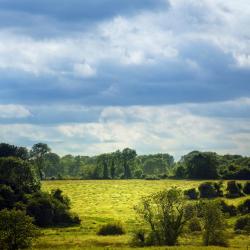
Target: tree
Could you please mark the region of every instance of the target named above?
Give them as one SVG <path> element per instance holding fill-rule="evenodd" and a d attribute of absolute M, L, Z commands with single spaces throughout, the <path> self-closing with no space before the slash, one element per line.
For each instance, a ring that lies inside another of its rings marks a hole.
<path fill-rule="evenodd" d="M 35 173 L 34 168 L 28 161 L 24 161 L 20 159 L 12 157 L 7 157 L 9 158 L 0 158 L 0 183 L 10 186 L 12 190 L 14 190 L 16 194 L 22 195 L 23 194 L 28 193 L 32 193 L 38 191 L 40 188 L 40 182 L 37 177 Z"/>
<path fill-rule="evenodd" d="M 135 150 L 129 148 L 125 148 L 122 152 L 122 158 L 124 170 L 124 179 L 128 179 L 132 177 L 131 166 L 134 164 L 136 156 L 137 155 Z"/>
<path fill-rule="evenodd" d="M 11 156 L 23 159 L 23 160 L 27 160 L 29 156 L 28 150 L 24 147 L 18 147 L 14 145 L 12 145 L 5 143 L 0 143 L 0 157 L 11 157 Z"/>
<path fill-rule="evenodd" d="M 134 208 L 142 219 L 150 228 L 150 232 L 148 238 L 149 244 L 154 245 L 176 245 L 178 238 L 182 232 L 183 228 L 186 223 L 190 218 L 189 216 L 185 217 L 185 200 L 182 191 L 176 188 L 171 188 L 171 189 L 153 194 L 142 199 L 140 204 Z"/>
<path fill-rule="evenodd" d="M 49 152 L 50 154 L 51 150 L 48 146 L 47 144 L 42 143 L 38 143 L 34 145 L 33 146 L 30 152 L 31 159 L 33 160 L 38 169 L 38 172 L 41 179 L 44 179 L 44 175 L 45 161 L 45 157 Z"/>
<path fill-rule="evenodd" d="M 228 244 L 228 237 L 226 231 L 227 226 L 226 225 L 226 221 L 224 216 L 221 210 L 220 205 L 218 202 L 214 201 L 209 201 L 211 202 L 205 202 L 202 206 L 202 218 L 204 230 L 203 233 L 203 239 L 204 245 L 208 246 L 209 245 L 216 245 L 227 246 Z"/>
<path fill-rule="evenodd" d="M 202 152 L 194 151 L 190 153 L 189 154 L 182 157 L 181 162 L 186 166 L 187 170 L 188 178 L 197 179 L 215 179 L 219 176 L 218 175 L 217 171 L 218 163 L 217 157 L 215 153 L 207 152 Z"/>
<path fill-rule="evenodd" d="M 58 175 L 62 174 L 62 170 L 60 164 L 60 158 L 57 154 L 53 153 L 49 152 L 51 153 L 47 153 L 44 158 L 44 173 L 46 177 L 58 177 Z"/>
<path fill-rule="evenodd" d="M 0 249 L 9 250 L 15 250 L 27 248 L 31 246 L 32 241 L 35 237 L 39 236 L 39 232 L 37 228 L 33 225 L 32 221 L 33 221 L 31 217 L 27 216 L 23 211 L 15 210 L 9 210 L 5 209 L 0 212 Z"/>

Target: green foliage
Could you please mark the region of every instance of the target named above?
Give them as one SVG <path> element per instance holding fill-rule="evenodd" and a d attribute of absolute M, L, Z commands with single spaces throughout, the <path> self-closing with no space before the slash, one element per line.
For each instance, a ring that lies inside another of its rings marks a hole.
<path fill-rule="evenodd" d="M 121 235 L 125 234 L 125 230 L 120 222 L 116 222 L 112 223 L 109 223 L 105 225 L 101 226 L 97 233 L 99 235 L 105 236 L 110 235 Z"/>
<path fill-rule="evenodd" d="M 29 158 L 29 154 L 27 149 L 24 147 L 19 147 L 5 143 L 0 143 L 0 158 L 3 157 L 14 157 L 19 158 L 23 160 L 27 160 Z"/>
<path fill-rule="evenodd" d="M 249 181 L 245 183 L 243 189 L 243 191 L 244 193 L 249 195 L 250 193 L 250 182 Z"/>
<path fill-rule="evenodd" d="M 33 166 L 28 162 L 17 158 L 12 157 L 9 157 L 5 158 L 0 158 L 0 182 L 3 184 L 10 186 L 11 189 L 17 194 L 21 195 L 25 193 L 32 193 L 38 191 L 40 188 L 40 182 L 36 176 Z"/>
<path fill-rule="evenodd" d="M 70 207 L 68 198 L 63 196 L 61 190 L 57 189 L 58 190 L 53 190 L 51 195 L 47 193 L 36 193 L 31 197 L 29 198 L 26 210 L 28 215 L 34 217 L 34 223 L 40 227 L 59 226 L 65 226 L 77 224 L 80 224 L 80 219 L 74 215 L 69 212 Z"/>
<path fill-rule="evenodd" d="M 249 214 L 244 216 L 243 216 L 237 219 L 237 221 L 236 221 L 234 229 L 237 231 L 237 230 L 246 231 L 248 233 L 250 233 L 250 216 Z"/>
<path fill-rule="evenodd" d="M 190 188 L 192 189 L 185 190 L 184 193 L 185 196 L 192 200 L 197 200 L 199 196 L 199 192 L 195 189 L 197 188 Z"/>
<path fill-rule="evenodd" d="M 189 154 L 182 157 L 181 162 L 186 166 L 188 178 L 195 179 L 214 179 L 218 178 L 217 167 L 218 167 L 218 163 L 217 158 L 215 153 L 194 151 L 190 153 Z"/>
<path fill-rule="evenodd" d="M 212 245 L 227 246 L 228 244 L 228 236 L 226 231 L 227 227 L 225 218 L 221 210 L 220 205 L 218 202 L 212 201 L 208 201 L 210 202 L 205 202 L 202 206 L 202 218 L 204 231 L 203 232 L 203 242 L 205 246 Z"/>
<path fill-rule="evenodd" d="M 222 197 L 223 195 L 222 187 L 222 183 L 220 181 L 219 183 L 213 182 L 203 182 L 205 183 L 201 183 L 198 188 L 200 193 L 200 198 L 209 198 Z"/>
<path fill-rule="evenodd" d="M 232 205 L 228 205 L 224 200 L 220 200 L 219 203 L 220 206 L 223 213 L 231 217 L 232 216 L 236 216 L 237 214 L 237 210 L 236 206 Z"/>
<path fill-rule="evenodd" d="M 244 195 L 242 191 L 242 186 L 241 184 L 236 182 L 237 181 L 229 181 L 228 180 L 227 185 L 226 191 L 227 189 L 226 197 L 229 198 L 235 198 L 240 197 Z"/>
<path fill-rule="evenodd" d="M 202 227 L 200 219 L 197 217 L 193 217 L 193 219 L 192 217 L 188 223 L 188 228 L 190 232 L 198 232 L 202 231 Z"/>
<path fill-rule="evenodd" d="M 42 143 L 38 143 L 34 145 L 33 146 L 30 152 L 31 159 L 32 159 L 37 168 L 40 178 L 43 179 L 45 178 L 45 172 L 44 174 L 45 167 L 46 155 L 51 152 L 51 150 L 47 144 Z"/>
<path fill-rule="evenodd" d="M 246 214 L 250 213 L 250 199 L 246 199 L 245 201 L 238 206 L 238 209 L 241 214 Z"/>
<path fill-rule="evenodd" d="M 149 226 L 150 230 L 149 234 L 150 240 L 148 238 L 147 241 L 154 245 L 176 245 L 178 238 L 182 232 L 185 224 L 188 220 L 184 215 L 185 202 L 184 197 L 181 190 L 175 188 L 171 188 L 171 189 L 164 191 L 159 192 L 143 198 L 138 206 L 135 207 L 135 210 L 145 223 Z"/>
<path fill-rule="evenodd" d="M 31 217 L 27 216 L 24 212 L 16 210 L 9 210 L 5 209 L 0 211 L 0 249 L 7 250 L 12 250 L 25 249 L 31 247 L 32 239 L 38 236 L 39 232 L 37 228 L 33 225 Z"/>

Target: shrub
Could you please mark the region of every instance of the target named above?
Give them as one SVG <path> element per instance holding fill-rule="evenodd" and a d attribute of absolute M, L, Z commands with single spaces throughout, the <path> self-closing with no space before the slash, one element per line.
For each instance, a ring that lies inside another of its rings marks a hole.
<path fill-rule="evenodd" d="M 148 175 L 150 176 L 145 176 L 145 180 L 159 180 L 161 179 L 157 176 L 153 175 Z"/>
<path fill-rule="evenodd" d="M 70 213 L 69 208 L 69 202 L 66 197 L 62 196 L 61 191 L 55 190 L 57 191 L 53 191 L 51 195 L 46 193 L 42 193 L 42 192 L 34 194 L 28 201 L 27 208 L 27 214 L 34 217 L 34 223 L 41 227 L 56 226 L 63 226 L 76 224 L 80 224 L 80 219 L 76 216 Z"/>
<path fill-rule="evenodd" d="M 188 197 L 190 199 L 194 200 L 198 199 L 199 193 L 195 188 L 192 188 L 184 191 L 184 195 Z"/>
<path fill-rule="evenodd" d="M 201 223 L 199 218 L 195 217 L 191 219 L 188 224 L 188 228 L 190 232 L 200 232 L 202 229 Z"/>
<path fill-rule="evenodd" d="M 148 225 L 150 229 L 146 240 L 149 244 L 154 245 L 176 245 L 179 237 L 183 230 L 183 228 L 186 223 L 190 218 L 184 216 L 185 210 L 185 200 L 182 191 L 176 188 L 171 188 L 171 189 L 159 192 L 148 196 L 143 198 L 142 199 L 138 206 L 134 207 L 136 211 L 143 221 Z"/>
<path fill-rule="evenodd" d="M 237 220 L 235 224 L 235 228 L 234 226 L 235 231 L 241 230 L 250 233 L 250 215 L 246 215 L 244 216 L 243 216 L 238 219 Z"/>
<path fill-rule="evenodd" d="M 223 200 L 222 199 L 219 203 L 221 207 L 221 209 L 224 214 L 228 214 L 230 216 L 236 216 L 237 214 L 237 208 L 233 205 L 229 205 Z"/>
<path fill-rule="evenodd" d="M 119 222 L 114 222 L 116 223 L 109 223 L 105 225 L 102 226 L 97 233 L 99 235 L 105 236 L 108 235 L 120 235 L 125 234 L 125 231 L 123 227 Z"/>
<path fill-rule="evenodd" d="M 212 245 L 227 246 L 228 244 L 228 237 L 226 231 L 226 221 L 224 216 L 220 208 L 220 204 L 219 203 L 214 201 L 210 201 L 203 204 L 203 211 L 202 218 L 204 227 L 203 238 L 204 245 L 209 246 L 207 245 Z"/>
<path fill-rule="evenodd" d="M 136 231 L 133 234 L 132 241 L 132 245 L 134 246 L 138 246 L 142 247 L 147 245 L 146 238 L 147 238 L 146 236 L 146 232 L 144 230 L 140 229 Z"/>
<path fill-rule="evenodd" d="M 246 199 L 243 203 L 238 206 L 238 210 L 239 210 L 241 214 L 246 214 L 250 213 L 250 199 Z"/>
<path fill-rule="evenodd" d="M 242 190 L 242 186 L 241 184 L 236 182 L 237 181 L 228 181 L 226 191 L 227 189 L 227 192 L 226 197 L 229 198 L 235 198 L 243 196 Z"/>
<path fill-rule="evenodd" d="M 24 212 L 16 210 L 9 210 L 5 209 L 1 211 L 0 212 L 0 249 L 9 250 L 16 250 L 20 249 L 29 248 L 31 245 L 33 238 L 38 237 L 39 233 L 38 229 L 34 226 L 32 222 L 32 218 L 26 215 L 25 214 Z"/>
<path fill-rule="evenodd" d="M 250 194 L 250 182 L 247 182 L 244 184 L 243 191 L 245 194 Z"/>
<path fill-rule="evenodd" d="M 221 185 L 222 185 L 221 183 L 205 182 L 203 183 L 201 183 L 198 188 L 200 193 L 200 198 L 213 198 L 222 196 Z"/>

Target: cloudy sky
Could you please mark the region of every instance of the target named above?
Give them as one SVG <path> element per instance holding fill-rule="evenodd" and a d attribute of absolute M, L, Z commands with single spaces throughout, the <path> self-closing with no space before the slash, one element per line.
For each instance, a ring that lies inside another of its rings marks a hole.
<path fill-rule="evenodd" d="M 6 142 L 29 147 L 38 142 L 48 143 L 54 151 L 62 155 L 66 153 L 92 155 L 128 147 L 135 148 L 139 154 L 161 152 L 171 153 L 177 158 L 191 150 L 216 151 L 220 153 L 234 153 L 250 156 L 250 0 L 75 0 L 0 0 L 0 140 Z"/>

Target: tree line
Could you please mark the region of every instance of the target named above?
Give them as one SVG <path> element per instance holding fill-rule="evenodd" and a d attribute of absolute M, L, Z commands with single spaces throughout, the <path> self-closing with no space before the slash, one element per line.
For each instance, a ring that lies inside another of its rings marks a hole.
<path fill-rule="evenodd" d="M 102 154 L 95 156 L 84 156 L 80 155 L 74 156 L 69 154 L 61 157 L 52 151 L 48 145 L 43 143 L 37 143 L 29 150 L 24 147 L 19 147 L 1 142 L 0 147 L 0 157 L 15 156 L 28 161 L 35 166 L 37 173 L 41 179 L 130 179 L 134 178 L 139 179 L 162 179 L 169 178 L 192 179 L 250 179 L 250 157 L 246 157 L 239 155 L 220 155 L 214 152 L 207 152 L 193 151 L 181 157 L 179 161 L 175 162 L 174 157 L 168 153 L 164 153 L 143 155 L 138 155 L 136 150 L 128 148 L 109 153 Z"/>

